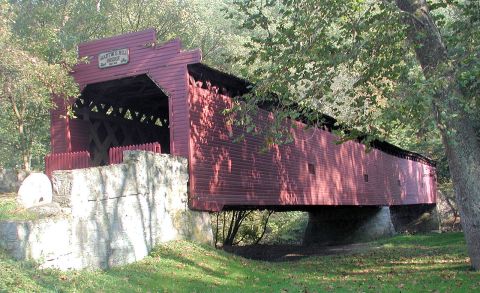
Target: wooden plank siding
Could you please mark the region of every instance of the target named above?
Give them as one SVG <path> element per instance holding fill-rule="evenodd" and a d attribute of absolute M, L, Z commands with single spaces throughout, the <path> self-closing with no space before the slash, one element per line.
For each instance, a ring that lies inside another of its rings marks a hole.
<path fill-rule="evenodd" d="M 89 62 L 78 64 L 74 69 L 73 76 L 81 89 L 90 84 L 139 75 L 146 74 L 162 89 L 169 98 L 170 116 L 170 152 L 175 155 L 188 156 L 188 128 L 187 89 L 187 64 L 201 62 L 201 54 L 199 50 L 187 51 L 181 51 L 181 44 L 179 40 L 173 40 L 164 44 L 156 44 L 156 35 L 153 29 L 122 35 L 80 44 L 78 48 L 78 57 Z M 52 153 L 65 152 L 75 150 L 86 149 L 85 126 L 80 121 L 62 118 L 66 113 L 64 102 L 57 99 L 57 109 L 52 111 L 52 133 L 51 137 Z M 98 54 L 120 48 L 129 48 L 129 60 L 128 64 L 102 69 L 98 68 Z"/>
<path fill-rule="evenodd" d="M 68 127 L 67 129 L 69 123 L 68 118 L 66 115 L 67 111 L 67 107 L 65 99 L 58 97 L 54 97 L 53 101 L 56 107 L 50 111 L 51 125 L 50 129 L 51 147 L 51 153 L 61 153 L 70 152 L 69 147 L 69 142 L 67 138 L 68 134 Z"/>
<path fill-rule="evenodd" d="M 436 193 L 435 168 L 427 164 L 387 154 L 377 149 L 366 152 L 364 145 L 353 141 L 337 144 L 335 135 L 330 132 L 316 128 L 304 129 L 305 125 L 295 121 L 296 128 L 290 128 L 294 142 L 288 145 L 274 146 L 267 152 L 260 151 L 264 144 L 262 137 L 245 134 L 245 141 L 234 143 L 232 137 L 238 136 L 241 132 L 240 128 L 228 126 L 222 110 L 231 106 L 231 97 L 218 93 L 218 87 L 202 87 L 191 77 L 189 84 L 190 124 L 190 204 L 192 208 L 202 210 L 220 210 L 225 206 L 235 207 L 248 206 L 301 206 L 324 205 L 396 205 L 430 203 L 436 202 Z M 267 112 L 261 109 L 255 121 L 256 127 L 266 127 L 273 117 Z M 309 168 L 309 163 L 314 167 L 314 175 Z M 364 181 L 368 174 L 368 182 Z"/>

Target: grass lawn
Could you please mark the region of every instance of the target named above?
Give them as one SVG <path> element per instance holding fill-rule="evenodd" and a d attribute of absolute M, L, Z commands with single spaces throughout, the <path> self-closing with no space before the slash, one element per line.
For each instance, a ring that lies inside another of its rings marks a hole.
<path fill-rule="evenodd" d="M 0 291 L 14 292 L 51 291 L 86 292 L 321 292 L 329 291 L 342 292 L 471 292 L 480 290 L 480 273 L 470 271 L 462 233 L 448 233 L 411 236 L 400 236 L 372 243 L 371 249 L 351 255 L 311 257 L 292 262 L 282 262 L 272 263 L 249 260 L 220 251 L 210 247 L 183 241 L 169 243 L 157 247 L 148 258 L 134 264 L 105 271 L 60 272 L 53 270 L 38 271 L 32 263 L 14 261 L 4 253 L 0 251 Z"/>
<path fill-rule="evenodd" d="M 16 199 L 16 193 L 0 193 L 0 220 L 10 220 L 14 221 L 27 220 L 31 220 L 39 218 L 38 216 L 24 209 L 17 204 Z"/>

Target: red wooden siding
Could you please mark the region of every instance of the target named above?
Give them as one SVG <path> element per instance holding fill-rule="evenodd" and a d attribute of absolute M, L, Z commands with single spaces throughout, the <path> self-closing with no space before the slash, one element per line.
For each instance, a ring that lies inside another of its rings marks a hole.
<path fill-rule="evenodd" d="M 170 114 L 170 152 L 175 155 L 188 156 L 188 145 L 189 131 L 188 122 L 186 64 L 197 63 L 201 61 L 201 54 L 199 50 L 181 52 L 181 44 L 179 40 L 174 40 L 164 44 L 155 44 L 156 40 L 155 32 L 152 28 L 144 31 L 103 39 L 81 44 L 78 48 L 79 57 L 88 59 L 89 63 L 76 65 L 73 75 L 82 90 L 87 84 L 146 74 L 169 96 Z M 58 105 L 62 106 L 52 112 L 52 153 L 82 149 L 86 142 L 84 125 L 62 118 L 66 114 L 63 102 L 58 100 Z M 98 68 L 98 54 L 120 48 L 129 48 L 129 64 L 102 69 Z"/>
<path fill-rule="evenodd" d="M 51 177 L 52 172 L 56 170 L 70 170 L 75 169 L 86 168 L 90 167 L 90 156 L 89 152 L 85 151 L 75 152 L 62 153 L 50 154 L 45 157 L 46 175 L 49 177 Z"/>
<path fill-rule="evenodd" d="M 51 136 L 51 149 L 52 153 L 60 153 L 69 152 L 68 145 L 67 135 L 68 119 L 66 116 L 66 102 L 63 98 L 55 97 L 53 100 L 56 106 L 50 113 L 51 119 L 50 138 Z"/>
<path fill-rule="evenodd" d="M 390 155 L 376 149 L 366 152 L 364 145 L 351 141 L 339 145 L 335 143 L 336 137 L 328 131 L 317 129 L 303 129 L 304 125 L 296 121 L 297 128 L 290 128 L 295 142 L 289 145 L 275 146 L 265 153 L 260 152 L 263 142 L 261 137 L 246 134 L 246 139 L 239 143 L 232 142 L 231 137 L 239 134 L 240 130 L 226 125 L 222 110 L 231 105 L 231 99 L 227 96 L 217 93 L 215 88 L 206 89 L 199 87 L 190 78 L 189 90 L 191 126 L 190 147 L 190 204 L 193 209 L 219 210 L 225 205 L 235 206 L 288 205 L 385 205 L 432 203 L 436 201 L 435 169 L 427 164 Z M 268 112 L 261 110 L 255 122 L 259 127 L 265 127 L 270 119 Z M 364 181 L 368 174 L 368 182 Z"/>
<path fill-rule="evenodd" d="M 45 158 L 46 173 L 50 178 L 53 171 L 60 170 L 70 170 L 91 167 L 91 162 L 90 153 L 87 151 L 80 151 L 78 152 L 73 152 L 49 154 Z M 161 153 L 161 147 L 159 143 L 147 143 L 147 144 L 123 146 L 119 147 L 114 147 L 109 149 L 109 164 L 118 164 L 123 162 L 123 151 L 128 150 L 140 150 L 149 151 L 157 153 Z"/>
<path fill-rule="evenodd" d="M 72 146 L 71 151 L 75 152 L 76 151 L 88 150 L 89 136 L 89 128 L 90 126 L 88 122 L 83 120 L 77 119 L 69 119 L 69 127 L 71 135 L 71 144 Z"/>
<path fill-rule="evenodd" d="M 159 143 L 146 143 L 148 144 L 134 145 L 125 146 L 117 147 L 113 147 L 109 149 L 109 164 L 115 164 L 122 163 L 123 161 L 123 152 L 127 150 L 140 150 L 149 151 L 157 153 L 161 153 L 161 147 Z"/>

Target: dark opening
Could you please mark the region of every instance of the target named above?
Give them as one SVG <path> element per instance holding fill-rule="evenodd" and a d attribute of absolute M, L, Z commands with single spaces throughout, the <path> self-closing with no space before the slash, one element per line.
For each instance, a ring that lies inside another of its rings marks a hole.
<path fill-rule="evenodd" d="M 309 173 L 315 175 L 315 168 L 314 164 L 309 163 L 308 165 L 308 169 Z"/>
<path fill-rule="evenodd" d="M 86 122 L 88 126 L 88 148 L 92 161 L 95 166 L 108 164 L 108 151 L 111 147 L 142 144 L 154 142 L 160 142 L 162 153 L 170 153 L 169 108 L 167 95 L 146 75 L 125 78 L 87 85 L 83 91 L 81 96 L 74 105 L 73 110 L 76 117 Z"/>
<path fill-rule="evenodd" d="M 364 174 L 363 177 L 364 175 L 364 181 L 367 182 L 368 182 L 369 178 L 368 179 L 368 174 Z"/>

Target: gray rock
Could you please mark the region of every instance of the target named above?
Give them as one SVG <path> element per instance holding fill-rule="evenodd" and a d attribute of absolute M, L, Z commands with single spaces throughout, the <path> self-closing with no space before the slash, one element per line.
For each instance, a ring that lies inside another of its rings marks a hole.
<path fill-rule="evenodd" d="M 25 208 L 27 208 L 52 202 L 52 187 L 51 183 L 49 179 L 45 174 L 41 173 L 32 173 L 25 179 L 19 189 L 17 199 L 18 203 Z"/>
<path fill-rule="evenodd" d="M 26 210 L 37 215 L 40 217 L 47 217 L 54 216 L 58 215 L 62 213 L 62 210 L 59 204 L 55 202 L 51 202 L 53 203 L 48 203 L 31 207 Z"/>

